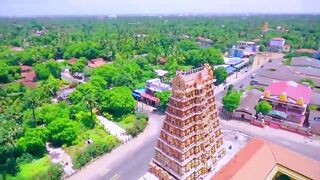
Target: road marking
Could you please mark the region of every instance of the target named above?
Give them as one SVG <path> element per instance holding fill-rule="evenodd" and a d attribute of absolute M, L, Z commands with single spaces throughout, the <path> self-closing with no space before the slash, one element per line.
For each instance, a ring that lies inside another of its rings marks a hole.
<path fill-rule="evenodd" d="M 111 170 L 108 168 L 100 168 L 97 172 L 98 175 L 103 176 L 109 172 Z"/>
<path fill-rule="evenodd" d="M 120 179 L 120 175 L 116 174 L 114 176 L 109 179 L 112 180 L 119 180 Z"/>

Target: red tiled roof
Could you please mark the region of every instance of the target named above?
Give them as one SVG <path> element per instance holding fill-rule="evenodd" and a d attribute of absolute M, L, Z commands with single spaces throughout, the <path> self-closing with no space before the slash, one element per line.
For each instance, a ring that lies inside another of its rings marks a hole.
<path fill-rule="evenodd" d="M 271 96 L 274 95 L 274 96 L 278 96 L 285 92 L 287 96 L 295 100 L 296 100 L 301 97 L 302 97 L 305 103 L 307 104 L 309 103 L 311 99 L 312 91 L 310 88 L 292 81 L 277 81 L 279 82 L 274 82 L 269 85 L 265 90 L 265 92 L 269 91 Z"/>
<path fill-rule="evenodd" d="M 92 59 L 88 61 L 88 67 L 94 68 L 97 67 L 101 66 L 106 64 L 106 63 L 103 58 L 98 58 L 96 59 Z"/>
<path fill-rule="evenodd" d="M 21 69 L 22 72 L 27 71 L 28 71 L 32 70 L 32 66 L 24 65 L 19 65 Z"/>
<path fill-rule="evenodd" d="M 158 58 L 159 62 L 163 64 L 167 62 L 166 58 L 162 57 L 160 57 Z"/>
<path fill-rule="evenodd" d="M 303 175 L 311 179 L 320 179 L 320 162 L 292 151 L 281 146 L 270 143 L 257 138 L 253 138 L 246 146 L 237 153 L 235 157 L 216 174 L 214 176 L 211 180 L 223 180 L 227 179 L 229 180 L 252 179 L 253 176 L 255 180 L 256 179 L 266 179 L 266 178 L 276 165 L 279 165 L 286 168 Z"/>
<path fill-rule="evenodd" d="M 71 58 L 68 62 L 70 65 L 74 65 L 77 61 L 79 59 L 73 58 Z"/>
<path fill-rule="evenodd" d="M 205 40 L 205 38 L 201 36 L 199 36 L 195 38 L 197 39 L 195 40 L 200 41 Z"/>
<path fill-rule="evenodd" d="M 22 78 L 16 81 L 17 82 L 22 82 L 25 86 L 30 87 L 35 87 L 36 85 L 35 81 L 36 75 L 35 71 L 34 70 L 33 71 L 31 66 L 20 66 L 22 70 L 21 74 L 20 72 L 21 77 Z"/>
<path fill-rule="evenodd" d="M 146 93 L 143 93 L 142 96 L 143 97 L 147 99 L 151 100 L 157 103 L 161 101 L 156 97 L 153 96 Z"/>
<path fill-rule="evenodd" d="M 296 52 L 299 53 L 311 53 L 312 54 L 316 52 L 316 50 L 312 49 L 307 49 L 301 48 L 303 49 L 297 49 Z"/>

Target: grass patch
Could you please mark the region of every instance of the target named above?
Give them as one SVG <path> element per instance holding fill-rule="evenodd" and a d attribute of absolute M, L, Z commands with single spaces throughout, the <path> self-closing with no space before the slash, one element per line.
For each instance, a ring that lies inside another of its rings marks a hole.
<path fill-rule="evenodd" d="M 14 177 L 9 176 L 8 179 L 9 180 L 26 180 L 30 179 L 35 180 L 45 180 L 50 179 L 48 176 L 48 172 L 49 168 L 51 165 L 51 163 L 48 157 L 49 156 L 46 156 L 42 158 L 20 166 L 20 172 Z"/>
<path fill-rule="evenodd" d="M 117 138 L 113 136 L 106 132 L 102 126 L 97 126 L 96 124 L 95 128 L 87 130 L 81 135 L 79 137 L 76 144 L 72 146 L 66 147 L 64 149 L 71 157 L 74 161 L 75 159 L 79 153 L 85 152 L 86 148 L 87 150 L 88 145 L 86 141 L 90 138 L 92 139 L 94 144 L 110 144 L 111 141 L 112 143 L 112 147 L 115 146 L 117 146 L 120 142 Z"/>
<path fill-rule="evenodd" d="M 285 65 L 291 65 L 292 59 L 290 57 L 289 59 L 285 59 L 284 62 Z"/>
<path fill-rule="evenodd" d="M 248 91 L 254 89 L 254 87 L 250 85 L 246 87 L 245 90 Z"/>
<path fill-rule="evenodd" d="M 121 128 L 126 129 L 131 128 L 133 127 L 135 120 L 136 122 L 136 117 L 133 115 L 129 115 L 125 117 L 119 122 L 116 122 Z"/>

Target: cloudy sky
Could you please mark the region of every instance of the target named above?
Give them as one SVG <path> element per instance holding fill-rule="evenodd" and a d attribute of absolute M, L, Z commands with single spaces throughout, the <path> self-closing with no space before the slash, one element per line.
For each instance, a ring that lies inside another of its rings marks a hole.
<path fill-rule="evenodd" d="M 315 14 L 313 13 L 320 14 L 320 0 L 0 0 L 0 16 L 27 16 L 60 15 L 97 15 L 120 14 L 166 14 L 189 13 L 257 13 L 286 14 L 284 13 Z"/>

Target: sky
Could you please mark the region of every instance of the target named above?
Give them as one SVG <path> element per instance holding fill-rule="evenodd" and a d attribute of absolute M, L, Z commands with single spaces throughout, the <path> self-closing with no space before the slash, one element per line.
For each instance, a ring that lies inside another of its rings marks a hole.
<path fill-rule="evenodd" d="M 109 15 L 113 14 L 117 15 L 132 14 L 182 14 L 186 13 L 193 14 L 202 14 L 206 13 L 215 14 L 245 14 L 249 13 L 278 14 L 320 14 L 320 0 L 0 0 L 0 16 L 40 16 L 63 15 Z"/>

